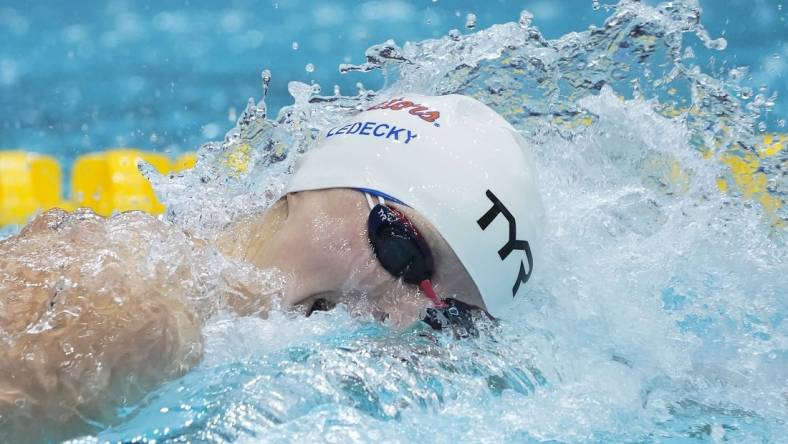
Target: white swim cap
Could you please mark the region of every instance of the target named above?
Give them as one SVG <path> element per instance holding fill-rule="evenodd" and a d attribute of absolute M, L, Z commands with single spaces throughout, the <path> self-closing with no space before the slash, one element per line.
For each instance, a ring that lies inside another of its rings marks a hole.
<path fill-rule="evenodd" d="M 514 300 L 525 293 L 523 284 L 529 279 L 538 260 L 536 252 L 542 231 L 544 209 L 536 186 L 535 168 L 524 140 L 508 122 L 484 104 L 472 98 L 458 95 L 436 96 L 409 95 L 382 102 L 355 116 L 344 124 L 330 129 L 321 135 L 315 147 L 299 159 L 287 192 L 334 188 L 354 188 L 367 189 L 393 197 L 417 211 L 433 224 L 453 250 L 478 288 L 487 311 L 495 317 L 501 317 Z"/>

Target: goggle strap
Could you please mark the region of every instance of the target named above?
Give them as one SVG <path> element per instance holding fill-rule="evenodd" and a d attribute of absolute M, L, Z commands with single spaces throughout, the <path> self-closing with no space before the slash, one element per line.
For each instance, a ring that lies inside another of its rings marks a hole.
<path fill-rule="evenodd" d="M 437 295 L 431 282 L 429 279 L 424 279 L 419 285 L 419 287 L 426 297 L 431 300 L 436 308 L 444 308 L 448 307 L 447 303 Z"/>
<path fill-rule="evenodd" d="M 374 202 L 371 195 L 370 194 L 365 192 L 364 194 L 368 203 L 370 210 L 372 210 L 375 206 Z M 385 201 L 382 196 L 378 196 L 379 204 L 384 205 L 385 205 Z"/>

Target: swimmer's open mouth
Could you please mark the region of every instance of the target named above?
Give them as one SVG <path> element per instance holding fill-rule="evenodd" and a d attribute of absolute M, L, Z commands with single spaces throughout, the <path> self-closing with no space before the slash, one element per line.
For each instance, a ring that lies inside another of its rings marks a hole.
<path fill-rule="evenodd" d="M 306 315 L 307 317 L 311 316 L 314 312 L 321 311 L 329 311 L 334 309 L 337 303 L 332 302 L 327 299 L 319 297 L 311 304 L 307 310 Z"/>

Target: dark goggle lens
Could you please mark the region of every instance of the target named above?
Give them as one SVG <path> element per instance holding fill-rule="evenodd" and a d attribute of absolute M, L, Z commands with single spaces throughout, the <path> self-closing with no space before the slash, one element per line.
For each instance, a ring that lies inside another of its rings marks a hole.
<path fill-rule="evenodd" d="M 418 283 L 429 277 L 426 262 L 422 253 L 418 246 L 410 239 L 402 237 L 402 233 L 398 233 L 394 230 L 387 228 L 379 232 L 376 237 L 376 241 L 373 241 L 374 248 L 379 260 L 385 269 L 397 277 L 403 277 L 406 282 L 413 283 Z"/>
<path fill-rule="evenodd" d="M 383 205 L 378 205 L 371 211 L 368 223 L 370 241 L 377 257 L 382 266 L 393 275 L 397 277 L 402 277 L 405 282 L 417 284 L 431 277 L 434 271 L 433 259 L 428 247 L 416 230 L 402 214 Z"/>

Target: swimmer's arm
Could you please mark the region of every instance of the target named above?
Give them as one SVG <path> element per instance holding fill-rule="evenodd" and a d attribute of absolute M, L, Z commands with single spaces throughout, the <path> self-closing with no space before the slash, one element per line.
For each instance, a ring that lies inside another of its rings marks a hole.
<path fill-rule="evenodd" d="M 76 434 L 92 432 L 96 424 L 109 425 L 116 421 L 116 408 L 121 405 L 131 405 L 162 382 L 179 376 L 199 361 L 202 352 L 201 321 L 191 304 L 158 279 L 132 279 L 144 265 L 130 252 L 111 244 L 112 231 L 104 229 L 105 220 L 89 215 L 83 218 L 67 217 L 64 213 L 50 212 L 41 216 L 16 236 L 0 242 L 0 442 L 58 441 Z M 157 220 L 138 214 L 126 222 L 141 229 L 157 229 Z"/>
<path fill-rule="evenodd" d="M 199 361 L 202 349 L 199 321 L 190 309 L 178 301 L 161 295 L 154 290 L 124 295 L 124 302 L 120 305 L 112 301 L 111 295 L 85 291 L 77 287 L 59 293 L 48 308 L 39 313 L 21 332 L 4 331 L 6 341 L 0 347 L 0 442 L 21 442 L 25 441 L 5 438 L 40 433 L 56 439 L 73 434 L 90 432 L 88 423 L 112 424 L 117 421 L 115 414 L 118 405 L 131 405 L 162 382 L 179 376 Z M 0 291 L 0 297 L 7 300 L 17 296 Z M 44 299 L 50 295 L 31 295 L 36 299 Z M 29 429 L 35 423 L 35 430 Z"/>

